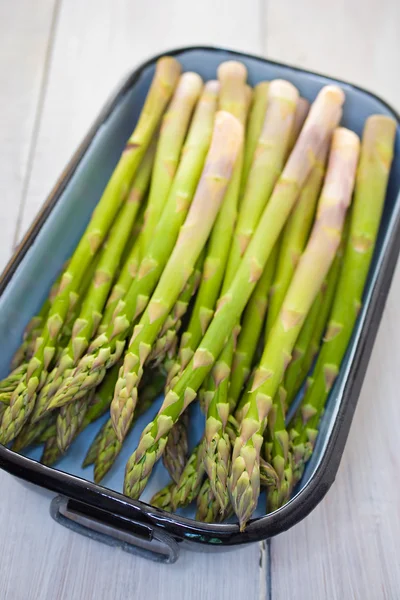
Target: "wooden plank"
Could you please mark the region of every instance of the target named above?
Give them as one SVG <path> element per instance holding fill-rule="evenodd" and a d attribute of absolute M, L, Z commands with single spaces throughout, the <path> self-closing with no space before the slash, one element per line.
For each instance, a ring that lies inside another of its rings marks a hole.
<path fill-rule="evenodd" d="M 271 542 L 271 584 L 273 599 L 293 598 L 297 600 L 355 598 L 369 599 L 398 597 L 400 586 L 400 520 L 398 507 L 400 503 L 398 436 L 400 417 L 398 406 L 398 366 L 400 358 L 400 344 L 394 333 L 399 331 L 400 273 L 398 268 L 396 274 L 337 478 L 326 498 L 306 520 Z M 287 0 L 279 3 L 269 3 L 266 18 L 267 53 L 269 57 L 343 78 L 371 89 L 399 107 L 400 85 L 398 78 L 392 76 L 400 67 L 400 41 L 395 28 L 400 16 L 400 5 L 389 0 L 324 2 Z"/>
<path fill-rule="evenodd" d="M 23 234 L 64 166 L 112 89 L 126 72 L 144 58 L 168 48 L 197 43 L 233 46 L 261 53 L 260 4 L 257 0 L 250 0 L 245 4 L 240 0 L 206 0 L 197 5 L 181 0 L 157 3 L 152 11 L 149 4 L 122 0 L 64 0 L 60 8 L 48 75 L 43 110 L 41 114 L 19 237 Z M 2 499 L 0 506 L 0 551 L 3 558 L 0 597 L 13 599 L 94 598 L 99 599 L 144 597 L 177 600 L 181 598 L 203 599 L 245 597 L 258 598 L 260 577 L 264 584 L 266 567 L 265 556 L 260 570 L 258 545 L 219 555 L 186 553 L 174 567 L 158 566 L 81 537 L 52 522 L 48 515 L 48 501 L 22 488 L 7 475 L 0 472 Z M 242 575 L 238 577 L 232 567 L 232 561 L 239 565 Z M 10 63 L 17 69 L 22 58 Z M 6 88 L 0 92 L 10 102 Z"/>
<path fill-rule="evenodd" d="M 20 205 L 26 189 L 31 159 L 32 138 L 34 134 L 40 109 L 41 92 L 44 84 L 45 62 L 51 41 L 50 36 L 55 5 L 55 0 L 17 0 L 13 2 L 0 2 L 1 49 L 0 54 L 0 221 L 1 234 L 0 255 L 0 272 L 11 255 Z"/>
<path fill-rule="evenodd" d="M 27 193 L 27 200 L 19 236 L 26 230 L 65 165 L 113 89 L 132 68 L 146 58 L 168 49 L 198 43 L 231 46 L 257 52 L 261 52 L 260 22 L 258 18 L 259 0 L 248 1 L 245 10 L 241 0 L 210 0 L 200 3 L 190 3 L 180 0 L 157 2 L 155 11 L 151 11 L 148 4 L 126 0 L 88 0 L 83 3 L 77 0 L 62 3 L 60 14 L 60 23 L 51 63 L 49 80 L 32 172 Z"/>
<path fill-rule="evenodd" d="M 235 598 L 258 598 L 258 544 L 225 553 L 200 554 L 187 551 L 182 554 L 178 562 L 173 565 L 155 564 L 92 540 L 70 531 L 51 520 L 48 511 L 49 500 L 27 488 L 3 472 L 0 476 L 3 497 L 0 506 L 2 565 L 2 576 L 0 580 L 0 597 L 9 600 L 53 600 L 58 597 L 64 600 L 100 600 L 142 598 L 170 600 L 183 600 L 189 598 L 195 600 L 213 600 L 217 597 L 222 600 L 231 600 Z M 239 577 L 232 567 L 233 561 L 239 566 L 243 574 Z"/>

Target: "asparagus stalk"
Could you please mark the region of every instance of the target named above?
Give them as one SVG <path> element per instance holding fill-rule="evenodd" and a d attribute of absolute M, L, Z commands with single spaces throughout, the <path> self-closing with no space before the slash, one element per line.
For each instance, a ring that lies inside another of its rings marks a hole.
<path fill-rule="evenodd" d="M 95 463 L 96 457 L 99 451 L 101 441 L 105 433 L 105 431 L 108 425 L 110 420 L 104 422 L 102 426 L 97 433 L 86 454 L 82 463 L 82 468 L 85 468 Z"/>
<path fill-rule="evenodd" d="M 54 415 L 52 415 L 52 419 L 50 422 L 40 435 L 36 438 L 35 442 L 39 445 L 40 444 L 44 444 L 48 441 L 47 440 L 56 435 L 56 421 L 54 417 Z"/>
<path fill-rule="evenodd" d="M 258 145 L 239 214 L 230 254 L 222 292 L 223 295 L 231 283 L 240 262 L 242 252 L 256 227 L 263 207 L 270 195 L 273 185 L 280 173 L 287 151 L 299 92 L 288 82 L 276 80 L 269 85 L 269 102 L 264 125 Z M 212 386 L 215 390 L 208 405 L 205 436 L 206 440 L 205 465 L 214 494 L 221 507 L 223 513 L 229 502 L 227 487 L 227 481 L 230 465 L 231 447 L 229 437 L 225 429 L 230 410 L 228 394 L 230 375 L 238 330 L 234 331 L 222 352 L 213 370 L 213 379 Z M 264 187 L 259 190 L 259 195 L 254 194 L 250 204 L 248 193 L 254 193 L 254 188 L 251 184 L 254 173 L 259 176 L 259 158 L 263 156 L 268 159 L 264 166 Z M 238 243 L 242 245 L 238 251 Z"/>
<path fill-rule="evenodd" d="M 318 432 L 318 424 L 330 391 L 337 376 L 361 306 L 364 287 L 373 253 L 384 203 L 393 154 L 396 125 L 395 121 L 388 117 L 375 115 L 368 118 L 364 127 L 360 162 L 357 174 L 356 187 L 348 241 L 346 246 L 342 268 L 323 344 L 311 380 L 296 417 L 290 427 L 290 437 L 293 456 L 294 480 L 298 481 L 301 477 L 305 465 L 312 453 Z"/>
<path fill-rule="evenodd" d="M 246 308 L 243 317 L 239 336 L 233 362 L 229 388 L 229 402 L 232 411 L 236 405 L 243 387 L 249 376 L 251 368 L 260 336 L 268 304 L 269 294 L 278 255 L 279 244 L 275 244 L 262 275 L 257 284 Z"/>
<path fill-rule="evenodd" d="M 290 137 L 288 147 L 288 156 L 293 148 L 304 124 L 310 108 L 310 104 L 304 97 L 299 97 L 297 104 L 295 113 L 294 117 L 294 121 Z"/>
<path fill-rule="evenodd" d="M 124 205 L 117 216 L 101 254 L 93 279 L 82 306 L 80 313 L 73 326 L 71 338 L 58 363 L 50 374 L 38 397 L 34 412 L 34 422 L 38 420 L 46 410 L 52 397 L 56 393 L 63 381 L 71 372 L 87 349 L 92 338 L 96 331 L 101 319 L 102 313 L 125 247 L 131 234 L 138 210 L 149 185 L 155 150 L 154 144 L 151 144 L 148 149 L 139 168 L 130 193 Z M 64 412 L 60 412 L 59 419 L 61 419 Z"/>
<path fill-rule="evenodd" d="M 174 482 L 178 483 L 186 464 L 188 457 L 188 435 L 189 415 L 188 411 L 185 411 L 172 429 L 165 450 L 163 457 L 163 463 L 169 474 Z"/>
<path fill-rule="evenodd" d="M 155 507 L 171 512 L 173 511 L 172 504 L 172 491 L 176 483 L 172 482 L 153 495 L 150 501 L 150 504 Z"/>
<path fill-rule="evenodd" d="M 264 81 L 257 84 L 254 88 L 252 104 L 250 110 L 247 127 L 243 163 L 241 186 L 240 195 L 242 196 L 244 192 L 249 174 L 252 164 L 254 155 L 263 126 L 268 102 L 268 94 L 269 82 Z"/>
<path fill-rule="evenodd" d="M 36 341 L 42 331 L 44 323 L 47 318 L 50 308 L 57 294 L 61 278 L 60 274 L 56 281 L 51 287 L 49 295 L 46 299 L 37 315 L 32 318 L 25 330 L 22 344 L 17 351 L 12 360 L 11 367 L 13 371 L 18 367 L 24 365 L 25 368 L 27 362 L 32 358 Z"/>
<path fill-rule="evenodd" d="M 85 395 L 86 391 L 100 383 L 106 372 L 120 357 L 125 347 L 125 341 L 130 331 L 132 322 L 146 306 L 150 295 L 157 283 L 165 265 L 174 247 L 180 228 L 184 221 L 200 177 L 206 155 L 210 144 L 216 108 L 219 86 L 218 82 L 211 81 L 206 84 L 195 114 L 182 155 L 182 159 L 175 178 L 162 216 L 155 233 L 151 246 L 143 257 L 137 277 L 133 281 L 125 297 L 120 300 L 112 315 L 112 319 L 101 327 L 104 332 L 95 339 L 71 376 L 67 378 L 52 402 L 53 407 L 60 406 Z"/>
<path fill-rule="evenodd" d="M 326 86 L 319 94 L 310 111 L 298 140 L 266 206 L 256 231 L 244 255 L 233 281 L 226 294 L 220 299 L 218 308 L 210 324 L 204 337 L 189 364 L 173 388 L 167 394 L 157 416 L 144 430 L 136 450 L 130 458 L 126 466 L 124 488 L 126 495 L 135 498 L 139 497 L 146 484 L 155 463 L 162 455 L 169 432 L 181 413 L 196 396 L 197 391 L 210 371 L 221 351 L 227 338 L 237 323 L 261 274 L 294 204 L 315 162 L 314 158 L 338 122 L 344 98 L 343 92 L 337 86 Z"/>
<path fill-rule="evenodd" d="M 32 424 L 29 420 L 23 427 L 18 435 L 14 440 L 12 445 L 12 449 L 16 452 L 20 452 L 25 448 L 29 446 L 39 438 L 42 433 L 49 427 L 54 420 L 53 415 L 48 415 L 36 424 Z"/>
<path fill-rule="evenodd" d="M 143 250 L 149 247 L 157 224 L 160 218 L 178 167 L 181 151 L 192 114 L 194 108 L 200 95 L 203 83 L 201 78 L 197 73 L 187 72 L 181 76 L 168 109 L 163 117 L 151 183 L 148 202 L 145 214 L 145 226 L 142 232 L 141 241 Z"/>
<path fill-rule="evenodd" d="M 205 254 L 205 247 L 199 257 L 192 273 L 182 291 L 170 314 L 167 318 L 162 328 L 159 336 L 151 351 L 148 360 L 153 361 L 157 364 L 161 364 L 167 356 L 177 344 L 177 336 L 182 323 L 182 319 L 187 311 L 191 298 L 196 294 L 201 278 L 203 269 Z"/>
<path fill-rule="evenodd" d="M 5 379 L 0 382 L 0 393 L 12 393 L 16 388 L 22 377 L 24 377 L 26 373 L 27 369 L 27 364 L 23 363 L 15 368 Z M 9 401 L 7 401 L 6 404 L 9 404 Z"/>
<path fill-rule="evenodd" d="M 197 496 L 201 487 L 205 475 L 204 462 L 204 437 L 202 439 L 192 452 L 186 464 L 179 481 L 172 489 L 172 506 L 174 511 L 191 503 Z"/>
<path fill-rule="evenodd" d="M 298 392 L 310 368 L 319 348 L 321 340 L 331 308 L 343 259 L 343 253 L 344 241 L 348 239 L 344 230 L 341 243 L 335 258 L 327 276 L 313 304 L 301 330 L 294 349 L 291 362 L 285 374 L 284 385 L 286 392 L 286 406 L 290 407 Z"/>
<path fill-rule="evenodd" d="M 55 435 L 48 439 L 45 444 L 40 460 L 41 463 L 47 466 L 53 466 L 63 457 L 62 452 L 59 448 L 57 442 L 57 436 Z"/>
<path fill-rule="evenodd" d="M 275 80 L 269 84 L 268 99 L 268 105 L 262 130 L 254 154 L 253 159 L 239 213 L 228 261 L 225 278 L 229 282 L 233 280 L 238 265 L 253 235 L 264 208 L 270 197 L 275 184 L 283 167 L 294 119 L 298 98 L 298 92 L 294 86 L 287 81 Z"/>
<path fill-rule="evenodd" d="M 179 353 L 179 359 L 170 370 L 169 377 L 169 384 L 173 383 L 173 378 L 187 365 L 204 333 L 212 317 L 223 279 L 236 217 L 243 158 L 243 152 L 241 152 L 235 165 L 235 169 L 228 190 L 211 235 L 204 267 L 203 276 L 188 327 L 182 337 Z M 241 123 L 245 125 L 248 105 L 250 100 L 248 90 L 245 85 L 247 71 L 243 64 L 235 61 L 229 61 L 221 64 L 218 70 L 218 76 L 221 86 L 219 105 L 220 110 L 226 110 L 239 119 Z"/>
<path fill-rule="evenodd" d="M 219 111 L 216 116 L 213 138 L 202 175 L 186 220 L 182 227 L 174 249 L 149 303 L 138 324 L 134 329 L 130 345 L 125 355 L 124 363 L 121 368 L 111 407 L 111 415 L 117 435 L 122 442 L 128 430 L 134 413 L 137 396 L 137 386 L 142 374 L 144 364 L 151 350 L 151 346 L 158 334 L 166 318 L 192 271 L 195 263 L 207 240 L 228 186 L 242 144 L 243 125 L 228 112 Z"/>
<path fill-rule="evenodd" d="M 112 467 L 122 448 L 122 444 L 118 439 L 113 428 L 111 419 L 107 419 L 101 438 L 98 442 L 98 448 L 94 464 L 94 482 L 99 483 Z M 156 373 L 152 372 L 149 381 L 143 380 L 139 390 L 139 402 L 135 415 L 135 419 L 144 414 L 161 392 L 165 382 L 165 377 L 160 373 Z"/>
<path fill-rule="evenodd" d="M 346 212 L 351 200 L 359 150 L 359 139 L 353 132 L 339 127 L 334 133 L 327 174 L 319 202 L 316 220 L 309 241 L 296 269 L 278 317 L 268 338 L 260 364 L 255 373 L 241 423 L 240 434 L 235 443 L 232 459 L 232 467 L 229 484 L 233 507 L 243 531 L 257 504 L 260 486 L 260 451 L 268 414 L 272 408 L 271 436 L 272 440 L 271 464 L 278 476 L 278 486 L 270 491 L 268 498 L 270 507 L 278 507 L 288 499 L 292 487 L 290 457 L 288 451 L 288 435 L 286 431 L 282 404 L 278 390 L 299 332 L 334 258 L 339 245 Z"/>
<path fill-rule="evenodd" d="M 318 157 L 315 165 L 301 193 L 295 208 L 288 221 L 283 233 L 274 279 L 272 287 L 266 326 L 267 337 L 278 315 L 297 264 L 307 241 L 314 217 L 317 202 L 325 175 L 325 166 L 329 145 L 327 140 Z"/>
<path fill-rule="evenodd" d="M 197 497 L 197 505 L 196 520 L 208 523 L 213 523 L 222 521 L 226 514 L 221 513 L 220 506 L 214 494 L 210 479 L 206 478 L 203 483 Z"/>
<path fill-rule="evenodd" d="M 141 160 L 176 85 L 180 69 L 179 63 L 174 58 L 166 57 L 158 61 L 154 78 L 137 125 L 129 140 L 94 212 L 88 226 L 75 251 L 67 268 L 64 272 L 57 295 L 50 309 L 41 335 L 37 338 L 35 352 L 29 363 L 26 377 L 19 383 L 3 416 L 0 439 L 4 445 L 17 435 L 33 410 L 37 394 L 43 384 L 56 352 L 58 338 L 71 306 L 75 303 L 80 283 L 85 272 L 101 245 L 124 199 Z"/>

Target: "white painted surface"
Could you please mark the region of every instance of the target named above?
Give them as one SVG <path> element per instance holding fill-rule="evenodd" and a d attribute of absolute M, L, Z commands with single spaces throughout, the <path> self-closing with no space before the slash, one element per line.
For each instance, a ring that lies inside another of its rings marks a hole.
<path fill-rule="evenodd" d="M 400 4 L 392 0 L 342 0 L 331 4 L 324 0 L 204 0 L 196 3 L 185 0 L 35 0 L 0 0 L 0 269 L 11 253 L 14 238 L 20 239 L 104 101 L 123 75 L 143 58 L 172 47 L 199 43 L 231 46 L 348 79 L 371 89 L 400 107 L 400 38 L 398 34 Z M 53 523 L 48 514 L 48 502 L 0 471 L 1 498 L 0 505 L 0 598 L 6 600 L 169 598 L 180 599 L 288 598 L 295 600 L 400 598 L 400 463 L 397 445 L 400 416 L 397 397 L 398 365 L 400 361 L 399 324 L 400 278 L 397 272 L 336 483 L 324 501 L 304 522 L 271 542 L 269 551 L 256 545 L 225 554 L 184 554 L 174 567 L 155 565 L 83 538 Z"/>

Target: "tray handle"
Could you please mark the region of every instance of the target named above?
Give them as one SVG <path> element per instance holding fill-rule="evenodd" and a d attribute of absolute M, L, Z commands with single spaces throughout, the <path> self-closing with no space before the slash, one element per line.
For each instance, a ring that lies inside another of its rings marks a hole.
<path fill-rule="evenodd" d="M 118 547 L 127 552 L 153 561 L 170 564 L 176 562 L 179 556 L 179 548 L 177 543 L 172 537 L 161 530 L 139 522 L 112 514 L 82 502 L 58 495 L 50 503 L 50 515 L 55 521 L 72 530 L 93 539 L 114 547 Z"/>

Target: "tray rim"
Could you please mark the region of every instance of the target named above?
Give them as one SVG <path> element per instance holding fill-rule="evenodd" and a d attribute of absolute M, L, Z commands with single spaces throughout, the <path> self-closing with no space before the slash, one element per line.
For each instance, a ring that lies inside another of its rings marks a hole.
<path fill-rule="evenodd" d="M 400 211 L 393 227 L 365 316 L 365 321 L 342 394 L 342 398 L 331 434 L 320 462 L 310 480 L 289 503 L 273 513 L 251 520 L 243 533 L 236 524 L 206 524 L 155 508 L 141 501 L 132 500 L 115 491 L 84 479 L 41 464 L 0 445 L 0 468 L 24 480 L 49 490 L 89 504 L 126 518 L 130 518 L 167 531 L 179 540 L 184 540 L 217 547 L 253 542 L 272 537 L 288 529 L 303 519 L 318 505 L 333 483 L 345 445 L 360 391 L 387 297 L 400 250 Z M 164 51 L 143 61 L 129 72 L 108 99 L 59 177 L 36 217 L 0 276 L 0 297 L 6 288 L 24 257 L 60 198 L 90 146 L 97 131 L 108 118 L 121 99 L 140 77 L 143 71 L 165 55 L 174 56 L 193 51 L 227 53 L 233 57 L 252 59 L 301 73 L 325 78 L 332 82 L 350 87 L 375 99 L 392 114 L 400 128 L 400 115 L 391 105 L 376 94 L 358 85 L 321 73 L 229 48 L 210 45 L 188 45 Z"/>

